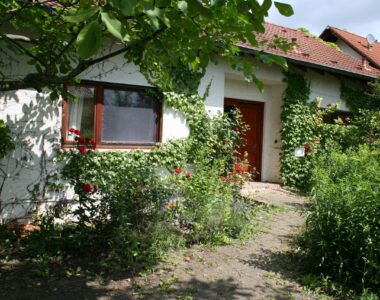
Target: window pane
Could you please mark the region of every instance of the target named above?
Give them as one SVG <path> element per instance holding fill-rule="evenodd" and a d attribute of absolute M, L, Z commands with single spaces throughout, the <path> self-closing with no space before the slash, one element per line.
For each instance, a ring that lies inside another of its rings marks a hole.
<path fill-rule="evenodd" d="M 137 144 L 146 143 L 153 144 L 157 141 L 156 118 L 157 120 L 156 103 L 154 98 L 142 91 L 130 91 L 120 90 L 104 89 L 102 128 L 102 141 L 106 143 L 124 143 Z"/>
<path fill-rule="evenodd" d="M 75 86 L 68 87 L 68 92 L 73 95 L 79 99 L 79 101 L 68 100 L 68 120 L 67 129 L 72 128 L 77 129 L 81 131 L 81 136 L 90 138 L 94 138 L 94 98 L 95 90 L 94 88 Z M 75 135 L 72 133 L 67 131 L 67 136 L 65 137 L 69 140 L 74 140 Z"/>

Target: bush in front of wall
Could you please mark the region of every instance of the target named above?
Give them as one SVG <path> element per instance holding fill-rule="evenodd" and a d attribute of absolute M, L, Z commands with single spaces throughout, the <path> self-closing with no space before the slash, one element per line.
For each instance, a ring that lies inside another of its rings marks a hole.
<path fill-rule="evenodd" d="M 235 171 L 234 180 L 230 180 L 229 176 L 240 161 L 237 156 L 242 131 L 246 129 L 238 112 L 232 117 L 221 114 L 211 117 L 204 110 L 204 99 L 194 96 L 166 94 L 166 103 L 181 112 L 186 118 L 190 128 L 190 137 L 183 139 L 168 141 L 147 152 L 137 150 L 128 152 L 113 151 L 103 152 L 91 151 L 91 141 L 78 135 L 78 148 L 63 152 L 62 157 L 66 162 L 62 175 L 75 190 L 76 204 L 71 212 L 55 210 L 51 218 L 45 217 L 40 234 L 46 233 L 45 227 L 59 228 L 53 223 L 53 218 L 71 218 L 70 234 L 60 234 L 66 238 L 71 236 L 76 238 L 70 240 L 71 250 L 65 251 L 70 254 L 97 255 L 101 261 L 116 262 L 119 267 L 151 264 L 161 257 L 168 248 L 195 243 L 209 243 L 214 244 L 227 243 L 230 239 L 244 235 L 251 229 L 248 213 L 251 209 L 250 205 L 242 201 L 239 193 L 241 184 L 251 178 L 247 169 Z M 50 243 L 46 248 L 55 249 Z M 40 239 L 41 248 L 45 239 Z"/>
<path fill-rule="evenodd" d="M 370 150 L 368 146 L 360 146 L 357 150 L 353 149 L 349 150 L 345 153 L 335 151 L 319 159 L 312 174 L 312 209 L 308 216 L 306 225 L 301 242 L 315 268 L 325 275 L 341 282 L 352 288 L 359 290 L 366 288 L 378 291 L 380 287 L 380 154 L 378 150 Z"/>

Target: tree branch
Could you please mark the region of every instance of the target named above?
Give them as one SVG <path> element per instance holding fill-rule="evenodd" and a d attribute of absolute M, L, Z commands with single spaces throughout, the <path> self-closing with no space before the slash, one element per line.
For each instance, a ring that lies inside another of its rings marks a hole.
<path fill-rule="evenodd" d="M 34 59 L 40 63 L 41 65 L 46 66 L 45 62 L 33 54 L 26 48 L 20 44 L 14 39 L 9 38 L 7 35 L 0 33 L 0 37 L 4 38 L 4 39 L 18 48 L 28 56 Z"/>
<path fill-rule="evenodd" d="M 32 3 L 30 0 L 26 0 L 23 5 L 19 8 L 15 10 L 9 11 L 7 13 L 8 17 L 1 23 L 0 24 L 2 25 L 7 23 L 14 18 L 19 14 L 20 14 L 22 10 L 26 8 L 28 5 Z"/>
<path fill-rule="evenodd" d="M 38 40 L 30 38 L 30 37 L 25 36 L 21 35 L 9 34 L 3 34 L 10 40 L 24 42 L 28 43 L 37 44 L 38 42 Z"/>
<path fill-rule="evenodd" d="M 61 76 L 54 76 L 49 74 L 41 73 L 33 73 L 26 75 L 23 79 L 17 80 L 10 80 L 0 81 L 0 91 L 9 91 L 13 90 L 22 89 L 33 88 L 40 92 L 42 88 L 51 85 L 58 85 L 66 83 L 73 79 L 79 75 L 84 71 L 90 67 L 101 62 L 126 52 L 138 44 L 147 43 L 155 38 L 164 32 L 168 28 L 164 26 L 150 35 L 140 40 L 131 43 L 122 48 L 100 57 L 94 59 L 88 60 L 83 60 L 79 61 L 75 68 L 70 71 L 67 75 Z"/>

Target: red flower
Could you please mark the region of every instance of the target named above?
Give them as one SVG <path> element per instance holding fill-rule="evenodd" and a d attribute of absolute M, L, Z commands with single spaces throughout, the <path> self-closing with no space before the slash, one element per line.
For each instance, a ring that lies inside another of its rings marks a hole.
<path fill-rule="evenodd" d="M 85 143 L 86 145 L 86 142 L 84 138 L 79 137 L 79 138 L 76 139 L 79 143 L 84 145 Z"/>
<path fill-rule="evenodd" d="M 85 184 L 83 184 L 82 187 L 82 191 L 86 193 L 90 193 L 91 191 L 91 185 L 87 183 Z"/>
<path fill-rule="evenodd" d="M 185 178 L 190 178 L 191 176 L 191 175 L 188 171 L 185 176 L 187 177 Z"/>
<path fill-rule="evenodd" d="M 311 149 L 311 147 L 309 143 L 305 143 L 305 154 L 307 154 Z"/>
<path fill-rule="evenodd" d="M 93 191 L 95 194 L 98 190 L 98 188 L 96 184 L 94 184 L 93 187 Z"/>
<path fill-rule="evenodd" d="M 86 152 L 86 147 L 84 146 L 79 146 L 79 150 L 82 155 L 84 155 Z"/>
<path fill-rule="evenodd" d="M 81 131 L 80 130 L 76 130 L 73 132 L 77 135 L 80 135 L 81 133 Z"/>
<path fill-rule="evenodd" d="M 70 127 L 69 132 L 75 133 L 76 129 L 72 128 L 71 129 Z"/>
<path fill-rule="evenodd" d="M 175 171 L 178 175 L 179 174 L 181 173 L 181 168 L 176 168 Z"/>
<path fill-rule="evenodd" d="M 89 142 L 95 150 L 96 146 L 96 145 L 94 140 L 93 139 L 89 139 Z"/>
<path fill-rule="evenodd" d="M 237 165 L 236 168 L 235 168 L 238 173 L 242 173 L 243 170 L 242 169 L 240 165 Z"/>
<path fill-rule="evenodd" d="M 228 141 L 224 141 L 223 144 L 226 145 L 230 143 Z"/>

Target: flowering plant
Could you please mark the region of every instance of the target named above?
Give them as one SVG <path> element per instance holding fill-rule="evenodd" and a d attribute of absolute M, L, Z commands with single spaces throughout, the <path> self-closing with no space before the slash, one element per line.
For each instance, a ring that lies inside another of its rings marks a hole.
<path fill-rule="evenodd" d="M 82 155 L 87 154 L 85 153 L 90 153 L 94 150 L 96 149 L 96 144 L 93 138 L 83 137 L 81 135 L 81 131 L 74 128 L 70 128 L 69 131 L 75 135 L 74 139 L 76 142 L 76 144 L 77 148 Z"/>

